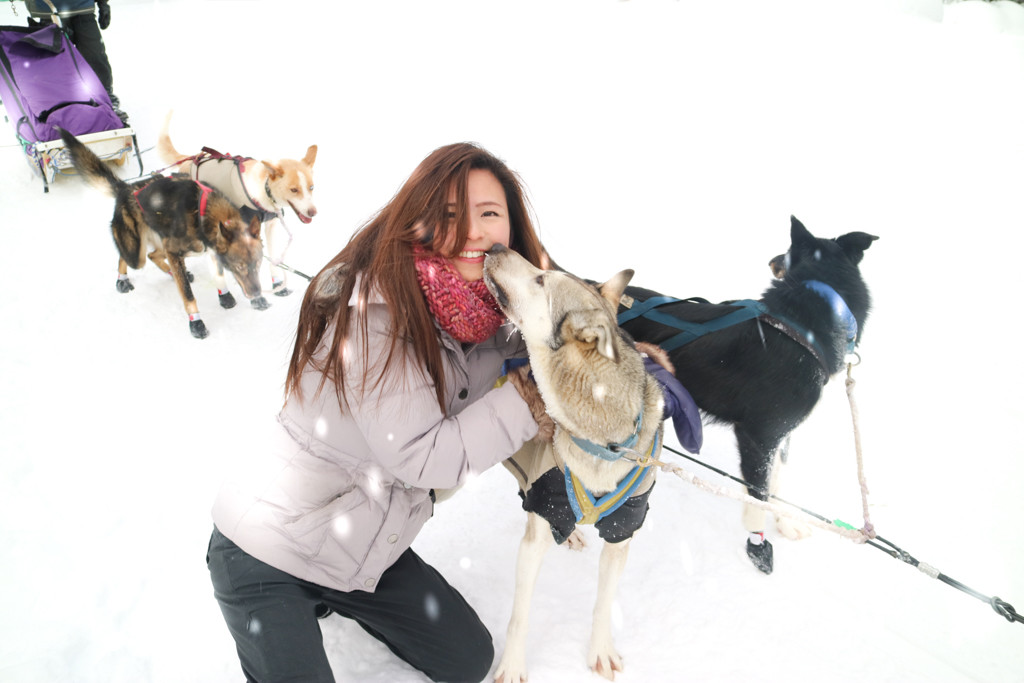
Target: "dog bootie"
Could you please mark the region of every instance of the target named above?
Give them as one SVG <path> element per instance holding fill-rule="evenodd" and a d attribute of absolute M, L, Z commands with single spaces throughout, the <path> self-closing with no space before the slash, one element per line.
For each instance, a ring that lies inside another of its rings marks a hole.
<path fill-rule="evenodd" d="M 282 297 L 290 295 L 292 292 L 286 285 L 285 280 L 275 280 L 272 281 L 272 293 L 276 296 Z"/>
<path fill-rule="evenodd" d="M 227 291 L 223 292 L 218 292 L 219 302 L 221 307 L 225 309 L 229 309 L 234 307 L 236 305 L 236 301 L 231 292 Z"/>
<path fill-rule="evenodd" d="M 119 277 L 116 283 L 116 288 L 118 292 L 122 293 L 126 293 L 131 291 L 135 288 L 127 277 Z"/>
<path fill-rule="evenodd" d="M 200 318 L 198 313 L 189 315 L 189 329 L 192 336 L 198 339 L 205 338 L 210 334 L 204 323 Z"/>
<path fill-rule="evenodd" d="M 252 308 L 259 310 L 265 310 L 270 307 L 270 303 L 262 295 L 255 298 L 250 301 Z"/>
<path fill-rule="evenodd" d="M 760 543 L 756 544 L 748 538 L 746 550 L 749 558 L 757 569 L 766 574 L 771 574 L 773 570 L 773 549 L 771 544 L 767 539 L 763 539 Z"/>

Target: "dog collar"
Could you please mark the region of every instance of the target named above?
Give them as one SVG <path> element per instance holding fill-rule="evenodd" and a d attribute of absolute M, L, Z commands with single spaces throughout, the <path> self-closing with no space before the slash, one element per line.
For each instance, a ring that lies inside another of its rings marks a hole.
<path fill-rule="evenodd" d="M 269 176 L 265 181 L 264 191 L 266 196 L 268 199 L 270 204 L 276 208 L 277 204 L 274 199 L 269 185 Z"/>
<path fill-rule="evenodd" d="M 630 450 L 636 445 L 644 414 L 644 409 L 642 404 L 640 412 L 636 419 L 633 433 L 624 442 L 602 445 L 570 434 L 571 440 L 581 449 L 587 453 L 607 461 L 616 461 L 622 458 L 622 450 Z"/>
<path fill-rule="evenodd" d="M 830 286 L 817 280 L 809 280 L 804 282 L 804 286 L 824 298 L 831 308 L 834 316 L 846 329 L 846 352 L 851 355 L 854 351 L 858 334 L 858 325 L 855 317 L 843 298 Z"/>

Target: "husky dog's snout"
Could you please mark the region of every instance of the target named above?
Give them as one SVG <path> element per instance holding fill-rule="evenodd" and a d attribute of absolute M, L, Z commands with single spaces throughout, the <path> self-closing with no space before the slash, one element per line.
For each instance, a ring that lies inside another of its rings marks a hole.
<path fill-rule="evenodd" d="M 507 294 L 495 278 L 497 269 L 499 268 L 502 254 L 509 251 L 504 245 L 499 244 L 495 244 L 485 253 L 485 257 L 483 269 L 483 276 L 484 282 L 487 287 L 503 309 L 507 308 L 509 304 L 509 299 Z"/>

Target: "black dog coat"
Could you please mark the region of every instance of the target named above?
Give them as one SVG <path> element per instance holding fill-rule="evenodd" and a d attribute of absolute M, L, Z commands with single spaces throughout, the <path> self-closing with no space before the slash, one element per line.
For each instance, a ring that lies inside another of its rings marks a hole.
<path fill-rule="evenodd" d="M 569 537 L 576 526 L 575 514 L 570 505 L 563 472 L 557 466 L 547 471 L 537 479 L 526 493 L 518 492 L 523 501 L 523 509 L 538 514 L 549 523 L 555 542 L 561 544 Z M 601 538 L 610 543 L 617 543 L 629 539 L 643 524 L 649 507 L 648 499 L 654 483 L 646 491 L 626 499 L 620 507 L 595 523 Z"/>

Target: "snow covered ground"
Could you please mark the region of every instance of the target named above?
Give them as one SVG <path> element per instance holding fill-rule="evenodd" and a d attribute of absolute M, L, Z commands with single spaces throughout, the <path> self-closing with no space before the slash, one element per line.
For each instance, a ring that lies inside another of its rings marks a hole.
<path fill-rule="evenodd" d="M 171 136 L 182 151 L 203 147 L 266 158 L 297 156 L 315 142 L 319 216 L 307 227 L 294 220 L 290 265 L 312 275 L 338 250 L 355 228 L 386 202 L 418 161 L 441 143 L 474 139 L 504 158 L 524 176 L 549 251 L 567 269 L 597 279 L 634 267 L 636 283 L 674 294 L 719 300 L 757 295 L 768 283 L 767 260 L 787 247 L 790 213 L 823 237 L 861 229 L 880 236 L 862 262 L 876 302 L 855 372 L 873 521 L 881 534 L 959 581 L 1024 609 L 1024 545 L 1021 541 L 1024 399 L 1019 351 L 1024 169 L 1024 8 L 1011 2 L 942 4 L 937 0 L 654 0 L 269 2 L 262 0 L 114 1 L 113 22 L 105 34 L 119 96 L 147 150 L 168 108 L 176 109 Z M 152 267 L 134 274 L 135 292 L 116 293 L 109 199 L 74 178 L 62 179 L 45 196 L 9 132 L 0 134 L 0 226 L 4 242 L 0 353 L 0 679 L 9 683 L 235 681 L 242 677 L 204 565 L 212 500 L 224 469 L 261 446 L 253 435 L 277 410 L 303 284 L 267 311 L 219 309 L 205 262 L 194 262 L 197 298 L 212 336 L 193 340 L 172 281 Z M 663 475 L 623 578 L 616 620 L 617 643 L 627 666 L 618 681 L 1024 681 L 1024 625 L 1008 623 L 982 603 L 880 553 L 821 531 L 798 543 L 775 537 L 776 573 L 762 576 L 745 559 L 739 506 Z M 414 547 L 464 592 L 503 648 L 523 518 L 510 476 L 495 467 L 439 508 Z M 596 582 L 597 542 L 582 554 L 552 550 L 542 571 L 532 615 L 529 661 L 533 683 L 592 681 L 584 660 Z M 849 409 L 838 377 L 809 421 L 796 432 L 783 490 L 786 497 L 829 516 L 861 522 Z M 388 683 L 423 680 L 353 624 L 334 616 L 321 624 L 337 680 Z M 704 457 L 735 473 L 734 440 L 725 429 L 708 428 Z M 0 23 L 24 23 L 24 9 L 2 3 Z M 161 166 L 148 150 L 147 171 Z"/>

